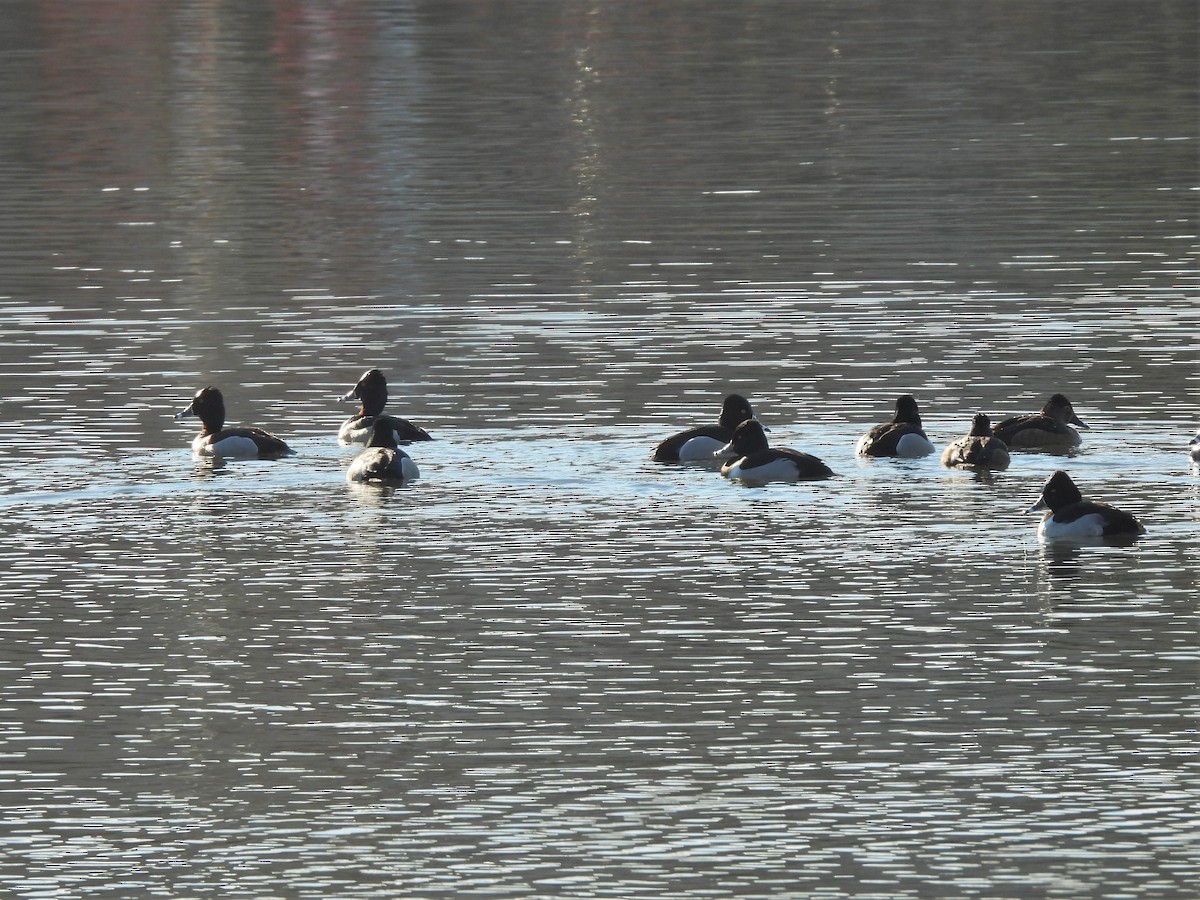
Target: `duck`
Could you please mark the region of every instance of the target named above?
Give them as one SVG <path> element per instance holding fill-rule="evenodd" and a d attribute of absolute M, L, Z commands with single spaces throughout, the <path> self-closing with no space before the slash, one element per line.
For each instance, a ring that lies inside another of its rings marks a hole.
<path fill-rule="evenodd" d="M 366 447 L 349 465 L 346 476 L 349 482 L 366 483 L 399 484 L 418 478 L 420 474 L 417 464 L 407 453 L 398 447 L 393 426 L 385 417 L 381 417 L 374 425 Z"/>
<path fill-rule="evenodd" d="M 380 369 L 372 368 L 363 374 L 353 388 L 342 397 L 343 401 L 359 400 L 361 405 L 357 414 L 346 420 L 339 429 L 338 440 L 341 445 L 365 444 L 371 439 L 375 424 L 382 420 L 391 425 L 397 444 L 434 440 L 426 430 L 405 419 L 388 415 L 383 415 L 382 411 L 388 399 L 386 378 Z"/>
<path fill-rule="evenodd" d="M 1004 419 L 993 426 L 992 432 L 1012 449 L 1066 450 L 1078 446 L 1082 439 L 1073 426 L 1088 431 L 1088 426 L 1077 416 L 1069 399 L 1061 393 L 1056 393 L 1046 403 L 1038 413 L 1019 415 Z"/>
<path fill-rule="evenodd" d="M 726 478 L 757 482 L 812 480 L 828 478 L 835 474 L 820 458 L 803 452 L 787 448 L 770 448 L 764 428 L 757 419 L 749 419 L 738 425 L 729 443 L 715 452 L 715 456 L 728 459 L 721 467 L 721 474 Z"/>
<path fill-rule="evenodd" d="M 176 420 L 194 416 L 201 420 L 202 430 L 192 442 L 193 454 L 199 457 L 243 458 L 265 458 L 269 459 L 295 455 L 295 451 L 284 441 L 262 429 L 250 427 L 225 428 L 225 409 L 223 395 L 219 389 L 210 386 L 198 390 L 189 406 L 175 415 Z"/>
<path fill-rule="evenodd" d="M 1067 472 L 1058 470 L 1051 475 L 1043 487 L 1038 501 L 1028 508 L 1026 512 L 1048 510 L 1038 528 L 1038 536 L 1044 540 L 1106 538 L 1133 538 L 1145 533 L 1145 527 L 1134 516 L 1106 504 L 1085 500 Z"/>
<path fill-rule="evenodd" d="M 944 449 L 941 458 L 942 465 L 949 468 L 1000 469 L 1007 468 L 1010 462 L 1010 455 L 1006 444 L 992 433 L 990 419 L 986 414 L 978 411 L 973 418 L 971 428 L 967 435 L 954 441 Z"/>
<path fill-rule="evenodd" d="M 718 450 L 728 444 L 732 439 L 734 431 L 742 422 L 755 417 L 749 401 L 739 394 L 730 394 L 724 398 L 720 415 L 717 424 L 697 427 L 679 433 L 665 439 L 655 447 L 650 456 L 651 461 L 687 462 L 711 461 Z"/>
<path fill-rule="evenodd" d="M 892 457 L 915 458 L 925 456 L 936 450 L 923 430 L 917 404 L 913 396 L 905 394 L 897 399 L 895 416 L 891 421 L 872 427 L 860 438 L 856 447 L 856 455 L 870 457 Z"/>
<path fill-rule="evenodd" d="M 1190 451 L 1189 452 L 1190 457 L 1193 462 L 1200 463 L 1200 431 L 1189 442 Z"/>

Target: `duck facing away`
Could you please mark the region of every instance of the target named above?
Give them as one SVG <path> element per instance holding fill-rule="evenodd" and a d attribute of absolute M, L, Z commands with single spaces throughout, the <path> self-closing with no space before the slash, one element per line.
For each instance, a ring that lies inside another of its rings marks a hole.
<path fill-rule="evenodd" d="M 414 460 L 397 445 L 392 424 L 386 421 L 378 421 L 374 426 L 366 448 L 351 462 L 346 475 L 348 481 L 362 483 L 400 484 L 419 477 L 419 470 Z"/>
<path fill-rule="evenodd" d="M 716 424 L 697 427 L 678 433 L 660 442 L 651 453 L 650 459 L 654 461 L 679 462 L 712 461 L 716 452 L 731 441 L 735 429 L 743 422 L 754 417 L 750 403 L 742 395 L 732 394 L 724 398 L 720 416 Z"/>
<path fill-rule="evenodd" d="M 923 430 L 921 420 L 915 399 L 910 395 L 902 395 L 897 399 L 895 415 L 891 421 L 872 427 L 860 438 L 856 447 L 856 454 L 860 456 L 917 458 L 932 453 L 935 449 Z"/>
<path fill-rule="evenodd" d="M 1088 431 L 1088 426 L 1079 419 L 1067 397 L 1057 392 L 1047 402 L 1038 413 L 1020 415 L 1007 418 L 994 425 L 992 430 L 994 435 L 1002 440 L 1012 449 L 1066 450 L 1078 446 L 1081 442 L 1081 437 L 1072 425 Z"/>
<path fill-rule="evenodd" d="M 1101 538 L 1133 538 L 1146 532 L 1144 526 L 1132 515 L 1105 504 L 1083 499 L 1079 490 L 1065 471 L 1060 470 L 1053 473 L 1043 487 L 1040 499 L 1025 512 L 1048 510 L 1039 525 L 1038 536 L 1044 540 L 1071 540 Z"/>
<path fill-rule="evenodd" d="M 735 478 L 753 482 L 813 480 L 828 478 L 834 474 L 825 463 L 815 456 L 787 448 L 770 448 L 763 425 L 754 419 L 749 419 L 736 426 L 730 443 L 714 452 L 717 457 L 734 457 L 722 465 L 721 474 L 727 478 Z"/>
<path fill-rule="evenodd" d="M 358 400 L 361 404 L 358 413 L 345 421 L 339 429 L 338 440 L 341 445 L 365 444 L 370 440 L 376 423 L 384 420 L 392 427 L 396 442 L 400 444 L 434 439 L 424 429 L 405 419 L 383 414 L 383 410 L 388 398 L 386 378 L 380 370 L 375 368 L 366 372 L 352 389 L 341 398 L 344 402 Z"/>
<path fill-rule="evenodd" d="M 989 417 L 981 412 L 974 416 L 970 432 L 965 436 L 954 441 L 944 449 L 941 458 L 942 465 L 948 468 L 997 469 L 1006 468 L 1010 462 L 1010 456 L 1006 444 L 992 434 Z"/>
<path fill-rule="evenodd" d="M 257 458 L 272 459 L 296 454 L 282 439 L 259 428 L 245 427 L 225 428 L 225 407 L 222 393 L 214 387 L 205 387 L 198 391 L 189 406 L 175 415 L 176 420 L 194 416 L 201 420 L 202 430 L 192 443 L 193 454 L 202 457 L 241 458 Z"/>

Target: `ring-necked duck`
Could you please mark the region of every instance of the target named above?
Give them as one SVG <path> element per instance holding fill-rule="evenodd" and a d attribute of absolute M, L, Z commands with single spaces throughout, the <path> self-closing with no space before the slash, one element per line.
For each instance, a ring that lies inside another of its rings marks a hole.
<path fill-rule="evenodd" d="M 924 432 L 915 399 L 910 395 L 902 395 L 897 399 L 895 416 L 891 421 L 873 427 L 861 437 L 856 447 L 856 454 L 860 456 L 877 457 L 897 457 L 914 458 L 931 454 L 935 449 Z"/>
<path fill-rule="evenodd" d="M 1189 441 L 1190 451 L 1190 456 L 1193 461 L 1200 463 L 1200 431 Z"/>
<path fill-rule="evenodd" d="M 735 458 L 723 464 L 721 470 L 722 476 L 756 482 L 809 480 L 828 478 L 834 474 L 825 463 L 815 456 L 787 448 L 770 448 L 763 425 L 754 419 L 749 419 L 737 426 L 729 443 L 715 452 L 717 457 L 726 457 L 731 454 Z"/>
<path fill-rule="evenodd" d="M 1021 415 L 1006 418 L 993 426 L 993 434 L 1002 440 L 1012 449 L 1069 449 L 1081 444 L 1081 437 L 1071 424 L 1087 431 L 1088 426 L 1079 419 L 1067 397 L 1060 393 L 1055 393 L 1038 413 Z"/>
<path fill-rule="evenodd" d="M 347 480 L 353 482 L 374 482 L 388 484 L 402 483 L 419 477 L 419 470 L 414 460 L 398 447 L 391 424 L 385 420 L 376 422 L 366 448 L 350 464 L 347 471 Z"/>
<path fill-rule="evenodd" d="M 1010 464 L 1010 457 L 1007 446 L 998 438 L 992 434 L 989 417 L 981 412 L 974 415 L 970 431 L 967 435 L 952 442 L 942 453 L 941 460 L 943 466 L 959 468 L 981 468 L 1004 469 Z"/>
<path fill-rule="evenodd" d="M 371 437 L 375 424 L 379 421 L 386 421 L 391 425 L 397 443 L 432 440 L 431 436 L 422 428 L 402 418 L 382 414 L 388 395 L 386 378 L 380 370 L 376 368 L 366 372 L 354 387 L 340 399 L 344 401 L 360 400 L 361 406 L 359 412 L 347 420 L 339 429 L 338 438 L 340 444 L 366 444 Z"/>
<path fill-rule="evenodd" d="M 1144 526 L 1133 516 L 1102 503 L 1085 500 L 1066 472 L 1060 470 L 1053 473 L 1043 487 L 1040 499 L 1025 511 L 1049 510 L 1039 525 L 1038 534 L 1043 540 L 1135 537 L 1145 532 Z"/>
<path fill-rule="evenodd" d="M 175 415 L 176 420 L 196 415 L 202 422 L 202 430 L 192 443 L 193 453 L 198 456 L 232 458 L 277 458 L 283 456 L 296 455 L 294 451 L 281 439 L 259 428 L 245 427 L 224 428 L 225 410 L 223 396 L 217 388 L 205 387 L 197 392 L 189 406 Z"/>
<path fill-rule="evenodd" d="M 721 414 L 717 424 L 693 428 L 670 437 L 657 444 L 649 458 L 654 461 L 711 461 L 717 450 L 724 446 L 732 439 L 734 431 L 742 422 L 752 418 L 754 414 L 748 401 L 740 395 L 732 394 L 724 398 Z"/>

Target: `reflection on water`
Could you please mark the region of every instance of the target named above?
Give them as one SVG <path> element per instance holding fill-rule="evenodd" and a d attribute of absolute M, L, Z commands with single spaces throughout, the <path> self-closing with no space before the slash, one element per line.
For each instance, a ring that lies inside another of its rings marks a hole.
<path fill-rule="evenodd" d="M 1041 559 L 1043 571 L 1052 579 L 1078 580 L 1081 576 L 1080 567 L 1084 552 L 1084 547 L 1081 543 L 1060 541 L 1045 543 L 1041 546 Z"/>
<path fill-rule="evenodd" d="M 852 4 L 376 4 L 372 5 L 7 4 L 0 36 L 0 190 L 7 212 L 0 224 L 0 738 L 7 810 L 0 891 L 15 897 L 138 896 L 673 896 L 1184 896 L 1200 876 L 1194 850 L 1198 483 L 1182 447 L 1196 428 L 1195 15 L 1192 5 L 1011 4 L 995 11 Z M 1061 389 L 1091 428 L 1077 454 L 1016 454 L 1006 472 L 958 472 L 927 460 L 856 460 L 853 442 L 900 393 L 915 393 L 937 450 L 964 433 L 977 409 L 996 418 L 1033 409 Z M 777 443 L 818 455 L 839 474 L 829 481 L 745 489 L 702 467 L 651 464 L 649 448 L 687 423 L 707 420 L 728 391 L 747 394 Z M 396 489 L 346 484 L 353 449 L 336 445 L 345 385 L 376 364 L 389 374 L 389 411 L 424 423 L 440 440 L 411 449 L 423 478 Z M 1056 467 L 1147 523 L 1148 535 L 1128 547 L 1040 545 L 1028 506 Z M 281 434 L 299 453 L 292 460 L 197 463 L 171 414 L 206 383 L 222 387 L 238 420 Z"/>

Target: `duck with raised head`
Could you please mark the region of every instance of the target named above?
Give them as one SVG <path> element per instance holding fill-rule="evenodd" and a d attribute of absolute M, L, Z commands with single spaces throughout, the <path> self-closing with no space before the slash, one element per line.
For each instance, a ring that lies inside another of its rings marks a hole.
<path fill-rule="evenodd" d="M 388 398 L 387 381 L 380 368 L 373 368 L 364 373 L 354 387 L 342 397 L 343 401 L 360 401 L 359 412 L 345 421 L 339 429 L 338 440 L 341 445 L 365 444 L 371 439 L 376 423 L 382 421 L 391 426 L 397 444 L 434 440 L 426 430 L 403 418 L 382 414 Z"/>
<path fill-rule="evenodd" d="M 225 427 L 225 407 L 222 392 L 211 385 L 198 391 L 189 406 L 175 415 L 176 420 L 194 416 L 201 420 L 202 430 L 192 442 L 193 454 L 202 457 L 239 458 L 262 458 L 269 459 L 295 455 L 295 451 L 281 439 L 259 428 L 247 427 Z"/>
<path fill-rule="evenodd" d="M 651 453 L 650 459 L 654 461 L 681 462 L 712 461 L 715 452 L 726 445 L 732 439 L 734 431 L 741 423 L 755 416 L 748 400 L 739 394 L 730 394 L 724 398 L 718 423 L 692 428 L 669 437 L 660 442 Z"/>
<path fill-rule="evenodd" d="M 936 450 L 924 432 L 915 397 L 906 394 L 897 398 L 895 415 L 891 421 L 872 427 L 859 440 L 856 447 L 856 455 L 870 457 L 892 457 L 915 458 L 928 455 Z"/>
<path fill-rule="evenodd" d="M 1057 470 L 1049 477 L 1042 489 L 1040 497 L 1026 512 L 1047 511 L 1039 526 L 1038 535 L 1044 540 L 1075 540 L 1101 538 L 1133 538 L 1146 532 L 1144 526 L 1134 516 L 1106 504 L 1083 499 L 1080 491 L 1065 471 Z"/>
<path fill-rule="evenodd" d="M 714 455 L 729 460 L 722 465 L 721 474 L 727 478 L 753 482 L 814 480 L 828 478 L 834 474 L 823 461 L 812 455 L 788 448 L 770 448 L 763 425 L 755 419 L 749 419 L 738 425 L 728 445 L 717 450 Z"/>
<path fill-rule="evenodd" d="M 942 465 L 949 468 L 990 469 L 1004 469 L 1010 464 L 1010 457 L 1007 446 L 998 438 L 993 435 L 989 418 L 986 414 L 979 412 L 973 417 L 971 429 L 967 435 L 957 439 L 945 448 L 941 457 Z"/>
<path fill-rule="evenodd" d="M 1056 393 L 1046 403 L 1039 412 L 1009 417 L 995 424 L 992 429 L 994 435 L 1002 440 L 1011 449 L 1069 450 L 1081 444 L 1081 437 L 1073 427 L 1088 430 L 1088 426 L 1077 416 L 1069 399 L 1061 393 Z"/>
<path fill-rule="evenodd" d="M 392 425 L 386 421 L 376 421 L 366 447 L 349 465 L 346 476 L 348 481 L 364 483 L 399 484 L 418 478 L 420 474 L 417 464 L 409 455 L 398 447 Z"/>

